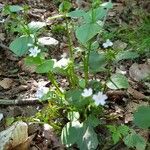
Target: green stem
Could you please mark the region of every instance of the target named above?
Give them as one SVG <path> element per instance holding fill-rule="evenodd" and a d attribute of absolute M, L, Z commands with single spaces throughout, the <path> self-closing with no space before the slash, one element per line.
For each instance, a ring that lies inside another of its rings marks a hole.
<path fill-rule="evenodd" d="M 63 94 L 58 85 L 54 77 L 54 75 L 51 71 L 49 74 L 48 72 L 48 77 L 51 82 L 55 87 L 59 93 L 60 94 L 62 95 Z"/>
<path fill-rule="evenodd" d="M 68 41 L 69 51 L 71 63 L 70 64 L 70 79 L 72 83 L 72 86 L 75 87 L 77 82 L 76 83 L 76 78 L 77 78 L 75 74 L 74 64 L 73 51 L 73 45 L 70 34 L 69 29 L 68 23 L 69 25 L 67 18 L 68 17 L 65 18 L 66 22 L 66 26 Z"/>
<path fill-rule="evenodd" d="M 84 71 L 85 81 L 86 87 L 88 85 L 89 75 L 89 59 L 91 48 L 91 43 L 90 41 L 89 47 L 87 53 L 85 51 L 84 62 Z"/>
<path fill-rule="evenodd" d="M 50 20 L 61 18 L 65 17 L 65 15 L 59 14 L 61 15 L 57 15 L 47 18 Z"/>

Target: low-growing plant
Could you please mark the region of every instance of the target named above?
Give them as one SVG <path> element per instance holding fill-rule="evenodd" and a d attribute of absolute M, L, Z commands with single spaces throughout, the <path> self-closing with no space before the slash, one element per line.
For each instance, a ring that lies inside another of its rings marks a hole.
<path fill-rule="evenodd" d="M 27 23 L 21 27 L 21 31 L 19 35 L 10 45 L 10 49 L 18 56 L 27 55 L 26 60 L 26 65 L 34 65 L 36 73 L 47 75 L 47 77 L 53 85 L 49 87 L 41 86 L 37 89 L 36 95 L 41 101 L 48 100 L 51 106 L 37 114 L 37 118 L 44 122 L 50 123 L 54 128 L 59 129 L 59 126 L 64 125 L 61 132 L 61 142 L 67 147 L 75 146 L 82 150 L 87 150 L 96 149 L 100 145 L 97 133 L 95 128 L 100 125 L 104 125 L 111 133 L 114 143 L 117 143 L 121 139 L 130 147 L 135 147 L 138 149 L 139 143 L 141 150 L 145 148 L 146 144 L 143 138 L 139 137 L 135 132 L 125 125 L 119 126 L 107 125 L 102 121 L 105 116 L 103 112 L 108 97 L 105 93 L 108 88 L 113 89 L 127 89 L 129 86 L 127 79 L 124 75 L 117 73 L 113 73 L 111 67 L 113 65 L 117 62 L 124 59 L 133 59 L 139 57 L 138 54 L 130 51 L 122 53 L 113 51 L 112 47 L 113 42 L 108 39 L 100 46 L 98 39 L 102 34 L 108 12 L 113 6 L 111 2 L 108 2 L 97 5 L 99 1 L 93 1 L 90 9 L 87 11 L 79 9 L 71 11 L 71 3 L 67 1 L 63 1 L 60 5 L 59 9 L 60 13 L 59 15 L 50 17 L 50 19 L 64 18 L 65 30 L 68 41 L 67 41 L 69 52 L 69 57 L 64 55 L 58 60 L 51 58 L 47 59 L 43 53 L 44 45 L 55 45 L 59 42 L 51 37 L 39 37 L 40 30 L 44 27 L 46 27 L 46 23 L 42 22 L 35 22 Z M 57 82 L 57 75 L 60 75 L 68 80 L 69 85 L 62 89 L 59 82 Z M 102 80 L 98 81 L 95 77 L 97 73 L 103 73 L 105 81 Z M 75 47 L 72 35 L 75 34 L 79 47 Z M 63 117 L 62 124 L 58 124 L 57 117 Z M 16 10 L 21 8 L 17 6 L 11 6 Z M 57 121 L 56 126 L 54 123 L 52 120 Z M 138 119 L 135 119 L 136 124 L 138 124 Z M 14 11 L 10 13 L 15 13 L 19 11 Z M 135 142 L 134 138 L 138 139 Z M 134 115 L 138 116 L 139 114 Z"/>

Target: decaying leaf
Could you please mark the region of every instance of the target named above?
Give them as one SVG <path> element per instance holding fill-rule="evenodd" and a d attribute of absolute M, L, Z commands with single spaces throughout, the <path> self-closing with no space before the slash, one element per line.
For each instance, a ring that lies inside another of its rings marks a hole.
<path fill-rule="evenodd" d="M 5 89 L 9 89 L 12 85 L 13 80 L 9 78 L 4 78 L 4 79 L 0 81 L 0 86 Z"/>
<path fill-rule="evenodd" d="M 123 50 L 127 47 L 127 43 L 123 42 L 119 40 L 118 40 L 114 42 L 113 47 L 115 49 Z"/>
<path fill-rule="evenodd" d="M 145 99 L 147 97 L 145 95 L 138 91 L 130 87 L 129 87 L 127 91 L 128 93 L 132 95 L 135 99 Z"/>
<path fill-rule="evenodd" d="M 140 81 L 144 79 L 150 75 L 150 63 L 139 64 L 135 63 L 130 67 L 129 72 L 130 77 L 136 81 Z"/>
<path fill-rule="evenodd" d="M 26 123 L 21 121 L 17 121 L 19 122 L 16 122 L 11 126 L 7 129 L 1 132 L 0 133 L 0 150 L 5 150 L 12 149 L 18 145 L 25 142 L 27 140 L 28 136 L 28 127 Z"/>

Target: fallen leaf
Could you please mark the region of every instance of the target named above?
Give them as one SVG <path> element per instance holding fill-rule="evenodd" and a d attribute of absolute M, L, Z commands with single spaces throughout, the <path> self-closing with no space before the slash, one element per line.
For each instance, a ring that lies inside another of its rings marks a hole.
<path fill-rule="evenodd" d="M 26 141 L 20 144 L 13 148 L 13 150 L 29 150 L 29 148 L 33 139 L 35 136 L 35 134 L 34 134 L 30 136 L 29 136 Z"/>
<path fill-rule="evenodd" d="M 136 81 L 140 81 L 144 79 L 150 75 L 150 63 L 147 63 L 147 62 L 143 64 L 139 64 L 135 63 L 130 67 L 129 72 L 130 77 Z"/>
<path fill-rule="evenodd" d="M 147 97 L 145 95 L 138 91 L 130 87 L 129 87 L 127 91 L 128 93 L 132 95 L 135 99 L 145 99 Z"/>
<path fill-rule="evenodd" d="M 5 89 L 8 89 L 12 86 L 13 80 L 9 78 L 4 78 L 4 79 L 0 81 L 0 86 Z"/>
<path fill-rule="evenodd" d="M 5 150 L 12 149 L 18 145 L 25 142 L 27 140 L 28 136 L 28 127 L 26 123 L 21 121 L 17 121 L 19 122 L 16 122 L 11 126 L 5 130 L 1 132 L 0 133 L 0 150 Z"/>
<path fill-rule="evenodd" d="M 118 40 L 114 42 L 113 47 L 115 49 L 123 50 L 127 47 L 127 43 L 123 42 L 119 40 Z"/>
<path fill-rule="evenodd" d="M 5 34 L 4 33 L 0 33 L 0 40 L 3 41 L 5 40 Z"/>

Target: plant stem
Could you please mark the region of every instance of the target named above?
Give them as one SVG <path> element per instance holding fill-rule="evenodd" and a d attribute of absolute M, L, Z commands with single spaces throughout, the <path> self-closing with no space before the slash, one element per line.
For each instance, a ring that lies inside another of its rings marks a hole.
<path fill-rule="evenodd" d="M 84 71 L 85 81 L 86 87 L 88 85 L 89 75 L 89 59 L 91 48 L 91 43 L 90 41 L 89 47 L 87 53 L 85 51 L 84 62 Z"/>
<path fill-rule="evenodd" d="M 65 18 L 66 22 L 66 26 L 68 41 L 69 51 L 71 63 L 70 64 L 70 79 L 73 87 L 75 87 L 77 82 L 76 83 L 76 78 L 77 78 L 75 74 L 74 64 L 73 51 L 73 45 L 70 34 L 69 29 L 68 23 L 69 25 L 67 18 Z"/>
<path fill-rule="evenodd" d="M 51 71 L 49 74 L 48 72 L 48 77 L 51 82 L 56 88 L 58 92 L 62 95 L 63 94 L 58 85 L 54 77 L 54 75 Z"/>

